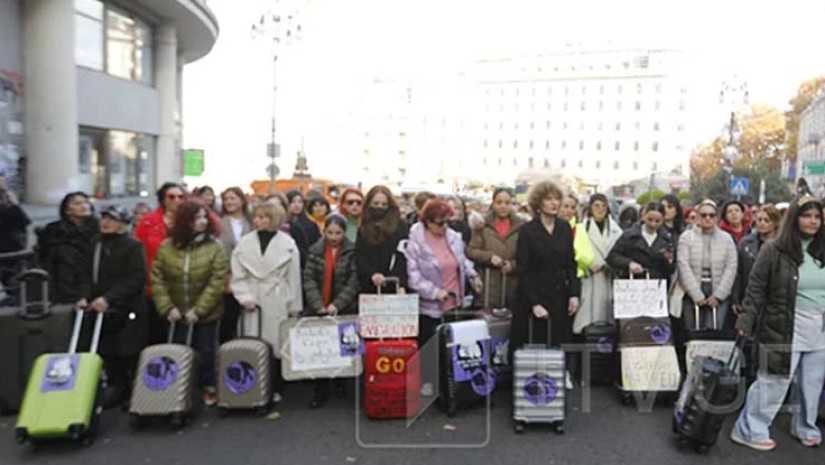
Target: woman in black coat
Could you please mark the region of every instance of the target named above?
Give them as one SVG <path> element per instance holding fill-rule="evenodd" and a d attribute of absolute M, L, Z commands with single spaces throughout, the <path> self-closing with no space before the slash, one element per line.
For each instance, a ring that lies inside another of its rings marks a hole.
<path fill-rule="evenodd" d="M 109 383 L 109 391 L 106 395 L 105 404 L 109 406 L 117 405 L 128 399 L 139 353 L 148 342 L 148 314 L 142 297 L 146 278 L 145 252 L 142 243 L 128 234 L 131 213 L 125 207 L 111 206 L 102 212 L 100 223 L 100 234 L 92 241 L 90 257 L 86 262 L 89 266 L 80 277 L 80 297 L 76 305 L 90 312 L 106 312 L 100 349 Z M 84 325 L 90 332 L 91 325 Z"/>
<path fill-rule="evenodd" d="M 404 244 L 408 237 L 408 226 L 401 217 L 400 209 L 389 189 L 383 186 L 374 186 L 367 194 L 365 200 L 366 207 L 358 233 L 355 246 L 355 256 L 360 291 L 364 293 L 374 293 L 379 286 L 384 293 L 395 293 L 395 287 L 385 285 L 385 279 L 389 277 L 399 278 L 401 288 L 407 288 L 407 263 L 404 251 Z"/>
<path fill-rule="evenodd" d="M 663 225 L 665 211 L 663 206 L 658 203 L 650 203 L 643 209 L 642 222 L 625 231 L 616 243 L 607 258 L 607 262 L 619 278 L 627 278 L 631 275 L 643 278 L 649 275 L 649 279 L 664 280 L 670 280 L 676 266 L 674 241 L 672 236 Z"/>
<path fill-rule="evenodd" d="M 303 231 L 307 239 L 308 247 L 311 247 L 322 238 L 321 230 L 308 216 L 305 210 L 305 201 L 303 196 L 298 190 L 293 190 L 285 194 L 288 202 L 289 224 L 292 229 L 298 227 Z"/>
<path fill-rule="evenodd" d="M 60 220 L 48 224 L 38 233 L 37 250 L 40 266 L 46 269 L 50 276 L 50 300 L 56 303 L 73 304 L 83 297 L 80 290 L 80 280 L 84 272 L 90 265 L 92 240 L 98 232 L 97 220 L 93 216 L 93 210 L 88 196 L 82 192 L 72 192 L 65 196 L 60 205 Z"/>
<path fill-rule="evenodd" d="M 537 344 L 546 344 L 548 335 L 547 322 L 549 317 L 551 345 L 558 346 L 570 342 L 573 316 L 578 309 L 581 286 L 577 274 L 572 230 L 568 223 L 557 216 L 563 195 L 561 189 L 552 182 L 546 181 L 533 186 L 529 198 L 529 205 L 534 214 L 534 219 L 520 228 L 516 254 L 518 283 L 516 292 L 518 300 L 511 325 L 510 356 L 521 346 L 531 341 Z M 533 335 L 529 336 L 530 321 L 532 321 Z"/>

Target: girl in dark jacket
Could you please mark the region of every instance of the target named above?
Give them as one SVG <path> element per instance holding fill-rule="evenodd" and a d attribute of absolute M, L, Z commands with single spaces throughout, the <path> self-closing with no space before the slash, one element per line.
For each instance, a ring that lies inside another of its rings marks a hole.
<path fill-rule="evenodd" d="M 777 239 L 764 245 L 752 270 L 743 305 L 743 309 L 736 326 L 741 336 L 755 336 L 759 346 L 760 364 L 757 379 L 748 391 L 745 405 L 730 435 L 732 441 L 756 450 L 767 451 L 776 448 L 776 443 L 770 437 L 769 429 L 791 387 L 798 404 L 793 410 L 790 433 L 808 448 L 821 445 L 821 431 L 816 425 L 818 405 L 825 377 L 825 274 L 825 231 L 822 220 L 822 203 L 812 196 L 804 196 L 790 204 Z"/>
<path fill-rule="evenodd" d="M 755 231 L 744 238 L 738 247 L 738 260 L 737 275 L 731 298 L 734 313 L 738 314 L 741 308 L 741 303 L 744 299 L 749 277 L 759 252 L 764 244 L 775 237 L 780 227 L 782 216 L 775 206 L 768 204 L 761 206 L 756 214 Z"/>
<path fill-rule="evenodd" d="M 321 232 L 317 226 L 308 216 L 305 210 L 305 201 L 303 195 L 295 189 L 286 194 L 288 206 L 289 221 L 291 228 L 301 228 L 306 236 L 309 248 L 322 238 Z"/>
<path fill-rule="evenodd" d="M 355 245 L 355 255 L 360 291 L 372 294 L 379 286 L 384 293 L 395 293 L 395 287 L 385 285 L 385 278 L 390 277 L 397 277 L 402 288 L 407 288 L 407 263 L 403 248 L 409 233 L 407 225 L 401 217 L 400 209 L 391 192 L 385 186 L 375 186 L 365 195 L 366 209 L 363 214 Z"/>
<path fill-rule="evenodd" d="M 109 387 L 105 400 L 107 407 L 116 405 L 128 400 L 138 354 L 148 342 L 148 317 L 143 295 L 146 278 L 145 251 L 141 242 L 129 236 L 128 232 L 131 215 L 126 208 L 112 205 L 101 213 L 100 234 L 91 245 L 91 257 L 86 263 L 91 266 L 80 276 L 82 297 L 76 305 L 90 312 L 107 312 L 100 349 L 108 379 Z M 90 331 L 92 325 L 84 325 Z"/>
<path fill-rule="evenodd" d="M 328 216 L 325 223 L 324 238 L 311 247 L 306 266 L 303 273 L 303 286 L 306 297 L 307 313 L 314 316 L 334 316 L 346 314 L 357 314 L 358 282 L 354 254 L 354 246 L 345 236 L 347 221 L 342 215 L 333 214 Z M 309 408 L 316 409 L 325 405 L 329 395 L 330 379 L 317 379 L 315 383 L 315 392 Z M 334 385 L 339 397 L 344 397 L 345 393 L 344 379 L 334 379 Z"/>
<path fill-rule="evenodd" d="M 670 280 L 675 268 L 674 242 L 670 233 L 663 227 L 664 215 L 665 211 L 661 204 L 653 202 L 648 204 L 643 210 L 642 222 L 625 231 L 616 243 L 608 256 L 607 261 L 613 271 L 620 278 L 627 278 L 631 275 L 644 278 L 649 275 L 650 279 Z"/>
<path fill-rule="evenodd" d="M 74 304 L 83 297 L 81 289 L 81 278 L 90 266 L 92 240 L 98 232 L 98 224 L 94 216 L 89 198 L 84 192 L 72 192 L 65 196 L 60 205 L 60 220 L 49 224 L 39 233 L 37 246 L 40 263 L 49 273 L 51 285 L 50 299 L 56 303 Z"/>

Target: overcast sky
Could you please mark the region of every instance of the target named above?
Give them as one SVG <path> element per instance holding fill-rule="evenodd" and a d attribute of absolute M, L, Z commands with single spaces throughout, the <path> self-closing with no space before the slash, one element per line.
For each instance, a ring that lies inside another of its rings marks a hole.
<path fill-rule="evenodd" d="M 689 2 L 669 0 L 409 0 L 209 0 L 209 4 L 217 16 L 222 30 L 216 46 L 208 56 L 184 69 L 184 146 L 207 149 L 207 176 L 236 177 L 246 185 L 250 176 L 263 175 L 270 111 L 271 65 L 261 42 L 253 40 L 249 27 L 262 13 L 279 8 L 291 11 L 298 7 L 303 39 L 283 50 L 279 62 L 278 138 L 294 152 L 301 129 L 320 111 L 344 100 L 353 84 L 375 75 L 428 76 L 451 72 L 457 65 L 484 57 L 537 53 L 570 42 L 601 44 L 609 42 L 647 47 L 677 47 L 696 52 L 707 65 L 695 72 L 724 78 L 737 74 L 748 80 L 752 102 L 770 103 L 784 108 L 802 79 L 825 73 L 825 55 L 820 51 L 825 2 L 818 0 L 749 1 L 745 0 L 694 0 Z M 284 162 L 291 163 L 288 152 Z"/>

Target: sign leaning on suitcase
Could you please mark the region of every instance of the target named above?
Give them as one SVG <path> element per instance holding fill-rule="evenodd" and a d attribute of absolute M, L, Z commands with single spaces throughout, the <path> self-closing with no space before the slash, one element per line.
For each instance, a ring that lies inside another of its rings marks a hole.
<path fill-rule="evenodd" d="M 288 381 L 323 378 L 344 378 L 360 376 L 363 370 L 362 356 L 363 352 L 363 342 L 360 336 L 358 316 L 288 318 L 282 322 L 279 329 L 281 342 L 280 353 L 282 361 L 282 374 L 284 379 Z"/>
<path fill-rule="evenodd" d="M 103 313 L 96 314 L 90 353 L 76 353 L 85 312 L 80 308 L 76 312 L 69 353 L 45 354 L 37 358 L 31 373 L 15 430 L 17 441 L 67 438 L 89 445 L 94 439 L 97 432 L 102 406 L 104 383 L 102 379 L 103 360 L 97 353 L 103 321 Z"/>

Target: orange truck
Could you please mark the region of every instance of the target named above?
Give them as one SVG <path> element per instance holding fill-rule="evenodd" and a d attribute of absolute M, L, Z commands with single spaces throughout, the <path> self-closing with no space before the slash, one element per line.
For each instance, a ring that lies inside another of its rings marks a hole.
<path fill-rule="evenodd" d="M 279 179 L 275 181 L 275 188 L 277 192 L 286 193 L 292 190 L 297 190 L 302 193 L 305 197 L 312 191 L 323 196 L 332 204 L 336 204 L 340 191 L 340 186 L 332 181 L 324 179 L 310 178 L 301 178 Z M 265 197 L 269 195 L 270 180 L 265 179 L 263 180 L 256 180 L 251 183 L 252 190 L 255 195 L 261 197 Z"/>

